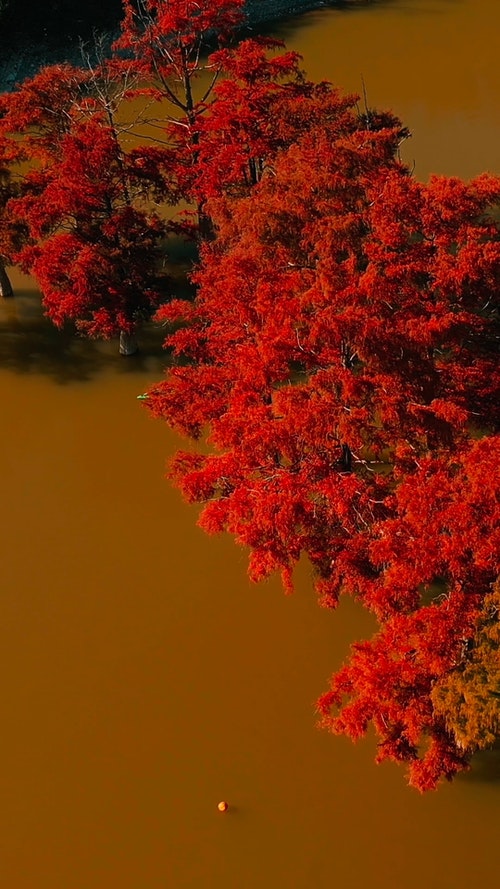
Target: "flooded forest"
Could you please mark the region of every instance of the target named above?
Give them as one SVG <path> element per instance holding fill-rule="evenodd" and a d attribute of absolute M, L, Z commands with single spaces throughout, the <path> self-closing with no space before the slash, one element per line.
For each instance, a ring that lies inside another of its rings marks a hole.
<path fill-rule="evenodd" d="M 149 51 L 131 24 L 118 68 L 107 67 L 108 86 L 118 76 L 121 104 L 86 72 L 77 85 L 84 113 L 72 120 L 63 100 L 75 87 L 79 32 L 64 2 L 58 6 L 68 43 L 51 34 L 40 49 L 43 24 L 36 11 L 22 44 L 20 19 L 4 4 L 13 37 L 2 67 L 0 170 L 12 163 L 29 188 L 10 192 L 17 215 L 13 234 L 0 226 L 0 252 L 15 295 L 0 300 L 0 387 L 3 405 L 0 636 L 2 723 L 0 871 L 11 889 L 315 889 L 422 889 L 466 889 L 494 884 L 500 796 L 498 725 L 498 589 L 489 576 L 495 557 L 495 437 L 491 317 L 498 300 L 500 9 L 495 1 L 355 0 L 252 20 L 240 33 L 240 56 L 195 57 L 200 70 L 169 119 L 169 127 L 196 133 L 167 183 L 171 145 L 158 136 L 171 82 L 130 80 L 127 58 Z M 13 81 L 36 59 L 62 66 L 31 94 Z M 109 45 L 120 20 L 120 1 L 94 12 Z M 204 121 L 219 64 L 220 114 Z M 426 316 L 431 290 L 457 300 L 451 321 L 439 298 Z M 471 670 L 474 704 L 465 716 L 462 680 Z M 197 163 L 207 172 L 201 186 L 191 171 Z M 98 200 L 110 212 L 96 223 Z M 409 314 L 397 328 L 398 305 Z M 245 138 L 258 148 L 249 161 Z M 452 338 L 468 324 L 471 337 Z"/>

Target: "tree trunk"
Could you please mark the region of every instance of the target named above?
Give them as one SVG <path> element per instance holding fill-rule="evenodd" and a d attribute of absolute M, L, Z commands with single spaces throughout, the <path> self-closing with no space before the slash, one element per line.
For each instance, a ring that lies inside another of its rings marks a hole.
<path fill-rule="evenodd" d="M 347 444 L 342 444 L 342 451 L 341 464 L 344 472 L 352 472 L 352 452 Z"/>
<path fill-rule="evenodd" d="M 203 209 L 203 204 L 198 204 L 198 237 L 200 242 L 207 242 L 215 240 L 215 232 L 211 217 L 206 214 Z"/>
<path fill-rule="evenodd" d="M 136 332 L 128 333 L 122 330 L 120 331 L 119 346 L 119 351 L 120 355 L 128 357 L 138 352 L 139 347 L 137 339 Z"/>
<path fill-rule="evenodd" d="M 11 298 L 14 296 L 12 286 L 10 280 L 8 276 L 5 268 L 4 261 L 0 258 L 0 298 Z"/>

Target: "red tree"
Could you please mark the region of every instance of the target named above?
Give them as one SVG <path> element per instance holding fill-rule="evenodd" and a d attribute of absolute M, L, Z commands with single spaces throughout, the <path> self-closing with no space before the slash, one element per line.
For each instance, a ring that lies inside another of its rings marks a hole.
<path fill-rule="evenodd" d="M 244 0 L 143 0 L 139 3 L 123 0 L 124 15 L 120 36 L 113 46 L 118 59 L 125 54 L 125 66 L 132 64 L 138 78 L 143 85 L 135 94 L 147 97 L 141 120 L 150 119 L 150 123 L 155 127 L 158 139 L 163 141 L 174 151 L 176 175 L 185 200 L 193 200 L 193 181 L 199 174 L 197 159 L 198 133 L 198 120 L 205 110 L 215 84 L 221 72 L 221 63 L 207 58 L 207 54 L 217 44 L 221 45 L 233 36 L 237 27 L 244 21 L 243 8 Z M 149 104 L 152 98 L 162 102 L 161 108 L 152 119 Z M 197 208 L 202 227 L 205 221 L 202 201 Z"/>
<path fill-rule="evenodd" d="M 312 98 L 327 104 L 334 94 L 305 80 L 299 68 L 300 56 L 294 52 L 276 53 L 285 47 L 280 41 L 262 38 L 244 40 L 234 49 L 222 49 L 209 56 L 209 63 L 224 74 L 214 86 L 212 101 L 197 123 L 198 152 L 197 157 L 199 171 L 194 182 L 195 192 L 202 201 L 227 192 L 234 196 L 248 193 L 249 189 L 259 181 L 266 164 L 274 158 L 278 150 L 289 145 L 296 138 L 304 124 L 304 106 L 308 108 L 309 118 L 326 112 L 325 107 L 311 111 Z"/>
<path fill-rule="evenodd" d="M 185 199 L 196 206 L 202 235 L 211 235 L 212 227 L 207 215 L 207 199 L 224 191 L 245 193 L 259 178 L 264 166 L 280 149 L 287 145 L 319 115 L 326 115 L 326 106 L 331 100 L 331 90 L 305 81 L 299 67 L 298 53 L 282 52 L 284 45 L 279 41 L 261 38 L 246 39 L 234 46 L 229 45 L 244 20 L 242 0 L 204 0 L 200 3 L 193 0 L 146 1 L 138 5 L 124 0 L 125 15 L 120 38 L 115 43 L 116 54 L 126 52 L 126 65 L 132 64 L 141 86 L 134 94 L 145 97 L 141 120 L 150 122 L 152 136 L 164 141 L 170 148 L 178 187 Z"/>
<path fill-rule="evenodd" d="M 427 186 L 416 183 L 397 159 L 397 146 L 406 131 L 389 115 L 357 116 L 352 102 L 337 99 L 337 108 L 280 154 L 248 197 L 236 199 L 227 193 L 208 204 L 217 228 L 217 241 L 204 247 L 201 266 L 194 279 L 200 289 L 193 304 L 175 302 L 160 311 L 161 319 L 177 324 L 166 343 L 181 360 L 148 395 L 150 410 L 190 437 L 206 436 L 213 453 L 180 452 L 173 461 L 172 474 L 187 498 L 204 504 L 199 523 L 209 531 L 228 530 L 250 549 L 250 574 L 256 581 L 279 569 L 288 588 L 294 564 L 306 552 L 316 572 L 316 587 L 324 603 L 333 606 L 342 592 L 357 595 L 380 619 L 380 635 L 359 647 L 321 703 L 326 725 L 358 736 L 372 720 L 382 738 L 380 756 L 410 761 L 412 782 L 421 789 L 434 786 L 440 775 L 450 776 L 465 763 L 464 753 L 431 706 L 432 685 L 467 655 L 466 645 L 499 567 L 483 542 L 498 514 L 492 502 L 482 510 L 477 500 L 478 466 L 489 473 L 497 454 L 490 432 L 496 421 L 498 386 L 494 300 L 500 269 L 498 228 L 490 212 L 500 196 L 500 181 L 484 175 L 468 185 L 454 179 L 434 178 Z M 446 602 L 422 606 L 422 589 L 439 579 L 445 584 Z M 353 699 L 339 715 L 328 715 L 346 695 Z M 419 756 L 418 746 L 428 736 L 429 749 Z M 466 488 L 467 508 L 459 513 Z"/>
<path fill-rule="evenodd" d="M 138 324 L 151 316 L 159 301 L 159 294 L 154 283 L 158 270 L 158 248 L 165 231 L 165 223 L 147 207 L 146 200 L 153 191 L 167 201 L 176 198 L 168 192 L 168 152 L 154 147 L 129 150 L 117 121 L 118 108 L 123 98 L 123 91 L 113 92 L 113 72 L 105 68 L 84 72 L 58 66 L 43 71 L 5 101 L 4 130 L 15 134 L 28 128 L 23 141 L 23 160 L 30 165 L 24 176 L 24 195 L 10 202 L 11 212 L 28 227 L 31 243 L 18 253 L 17 259 L 26 271 L 34 274 L 40 286 L 47 315 L 59 326 L 69 319 L 87 336 L 108 338 L 120 334 L 120 352 L 130 355 L 137 347 L 134 336 Z M 40 99 L 32 106 L 33 96 Z"/>
<path fill-rule="evenodd" d="M 208 64 L 205 57 L 216 41 L 223 42 L 232 36 L 235 30 L 244 20 L 242 9 L 245 0 L 140 0 L 139 4 L 131 0 L 123 0 L 124 17 L 121 26 L 121 33 L 114 46 L 116 52 L 126 51 L 127 57 L 132 56 L 135 70 L 143 83 L 154 85 L 161 96 L 166 99 L 168 108 L 167 117 L 174 122 L 181 118 L 181 126 L 194 126 L 199 108 L 195 87 L 196 82 L 204 72 L 210 72 L 209 82 L 202 89 L 201 100 L 205 101 L 220 72 L 220 66 Z"/>
<path fill-rule="evenodd" d="M 243 41 L 237 49 L 220 48 L 201 61 L 217 34 L 221 44 L 241 21 L 242 0 L 140 0 L 124 0 L 125 18 L 117 50 L 132 54 L 84 72 L 66 65 L 44 71 L 2 102 L 2 144 L 6 162 L 29 163 L 20 194 L 5 204 L 10 233 L 15 218 L 31 239 L 18 258 L 39 279 L 47 312 L 58 325 L 71 318 L 89 336 L 132 336 L 139 321 L 151 316 L 160 296 L 155 284 L 159 246 L 168 226 L 144 204 L 148 197 L 173 204 L 182 197 L 197 204 L 202 228 L 215 239 L 202 247 L 194 302 L 174 301 L 157 314 L 172 329 L 167 339 L 175 364 L 147 398 L 152 412 L 192 438 L 206 436 L 211 453 L 179 452 L 171 472 L 187 499 L 204 504 L 199 522 L 210 532 L 227 530 L 250 549 L 250 576 L 256 581 L 280 570 L 287 590 L 300 554 L 309 556 L 321 602 L 333 607 L 343 593 L 357 596 L 376 616 L 380 629 L 371 642 L 358 643 L 319 704 L 324 726 L 359 738 L 372 722 L 380 740 L 378 757 L 408 762 L 411 783 L 423 791 L 464 767 L 478 740 L 477 724 L 496 732 L 491 707 L 465 707 L 466 730 L 446 710 L 459 688 L 481 689 L 477 672 L 490 664 L 497 634 L 491 623 L 491 588 L 498 574 L 498 492 L 489 478 L 498 464 L 497 294 L 500 269 L 500 231 L 493 211 L 500 198 L 500 180 L 484 175 L 468 184 L 441 176 L 419 185 L 398 159 L 398 146 L 408 133 L 392 114 L 357 113 L 355 97 L 342 97 L 327 84 L 312 85 L 301 75 L 298 57 L 274 41 Z M 130 96 L 142 95 L 168 103 L 159 127 L 166 145 L 130 149 L 118 112 Z M 208 82 L 196 90 L 196 79 L 209 73 Z"/>
<path fill-rule="evenodd" d="M 457 770 L 465 767 L 475 749 L 485 745 L 479 733 L 466 732 L 470 742 L 464 745 L 464 733 L 456 719 L 456 710 L 447 709 L 456 699 L 443 693 L 459 676 L 460 690 L 465 702 L 477 693 L 477 646 L 482 644 L 482 637 L 475 641 L 477 631 L 491 611 L 491 586 L 499 572 L 500 532 L 500 487 L 495 469 L 500 462 L 500 441 L 497 436 L 484 436 L 481 440 L 469 442 L 446 456 L 429 456 L 421 460 L 418 470 L 402 480 L 395 490 L 392 516 L 374 526 L 369 555 L 374 573 L 367 600 L 384 614 L 379 631 L 371 642 L 354 644 L 349 662 L 332 678 L 330 689 L 318 702 L 323 726 L 336 733 L 345 733 L 356 739 L 365 732 L 369 722 L 373 722 L 379 741 L 377 760 L 408 761 L 410 782 L 421 791 L 435 787 L 441 776 L 451 777 Z M 490 721 L 495 706 L 483 710 L 484 720 L 489 719 L 491 744 L 495 724 Z M 489 645 L 487 654 L 492 665 L 495 660 Z M 472 708 L 466 708 L 468 716 L 472 717 Z"/>
<path fill-rule="evenodd" d="M 6 267 L 12 263 L 14 255 L 19 251 L 26 237 L 25 227 L 15 219 L 10 212 L 9 203 L 13 197 L 19 196 L 21 188 L 20 183 L 14 173 L 21 152 L 19 146 L 4 137 L 0 134 L 0 298 L 8 298 L 13 296 L 13 291 Z"/>
<path fill-rule="evenodd" d="M 11 263 L 15 254 L 19 251 L 26 232 L 23 220 L 13 218 L 9 202 L 12 197 L 19 197 L 28 187 L 24 173 L 26 166 L 36 158 L 38 163 L 49 156 L 54 157 L 54 152 L 62 134 L 67 131 L 70 119 L 69 111 L 84 88 L 86 77 L 85 73 L 69 65 L 59 65 L 41 72 L 35 77 L 25 82 L 22 89 L 0 96 L 0 141 L 1 145 L 2 215 L 1 231 L 3 276 L 5 273 L 5 264 Z M 10 284 L 4 277 L 2 286 L 7 296 L 11 294 Z"/>

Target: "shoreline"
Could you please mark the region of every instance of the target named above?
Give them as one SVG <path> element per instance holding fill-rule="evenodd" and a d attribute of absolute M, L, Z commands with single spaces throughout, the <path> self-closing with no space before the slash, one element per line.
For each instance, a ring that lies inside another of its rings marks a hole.
<path fill-rule="evenodd" d="M 65 61 L 71 62 L 76 65 L 81 64 L 80 45 L 77 39 L 70 37 L 67 44 L 52 45 L 30 41 L 17 43 L 13 42 L 12 51 L 8 56 L 4 45 L 0 65 L 0 92 L 9 92 L 28 77 L 34 76 L 40 68 Z M 325 0 L 247 0 L 246 9 L 248 18 L 243 30 L 296 16 L 315 10 L 356 3 L 356 0 L 347 0 L 346 4 Z M 117 33 L 104 32 L 102 36 L 105 42 L 111 45 Z"/>
<path fill-rule="evenodd" d="M 248 26 L 252 26 L 283 19 L 318 9 L 322 9 L 340 4 L 326 0 L 247 0 L 246 5 L 246 9 L 248 17 Z"/>

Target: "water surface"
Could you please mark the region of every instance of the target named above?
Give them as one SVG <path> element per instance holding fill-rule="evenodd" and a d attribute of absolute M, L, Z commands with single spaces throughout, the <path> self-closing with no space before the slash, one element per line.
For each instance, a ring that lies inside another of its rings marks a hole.
<path fill-rule="evenodd" d="M 335 614 L 317 608 L 305 565 L 299 573 L 297 595 L 286 598 L 275 582 L 251 588 L 245 576 L 246 556 L 226 537 L 210 539 L 195 527 L 196 513 L 163 481 L 164 461 L 179 442 L 164 426 L 151 420 L 135 397 L 161 376 L 160 334 L 149 333 L 140 359 L 119 360 L 115 344 L 97 345 L 59 334 L 40 316 L 31 281 L 16 275 L 19 298 L 0 307 L 0 352 L 2 504 L 0 626 L 1 759 L 0 764 L 0 868 L 3 886 L 13 889 L 284 889 L 422 889 L 466 889 L 495 884 L 498 870 L 496 850 L 500 801 L 500 755 L 484 753 L 470 775 L 423 797 L 405 786 L 401 769 L 373 765 L 374 740 L 355 745 L 316 731 L 312 706 L 353 640 L 371 632 L 371 620 L 347 600 Z M 408 150 L 421 179 L 433 171 L 470 177 L 486 169 L 498 172 L 499 116 L 495 103 L 500 77 L 495 55 L 500 16 L 497 3 L 466 0 L 407 0 L 374 4 L 353 11 L 324 10 L 281 27 L 289 43 L 303 52 L 308 73 L 359 91 L 362 73 L 372 105 L 392 107 L 415 133 Z M 229 813 L 219 816 L 216 807 L 221 798 L 230 801 Z"/>

